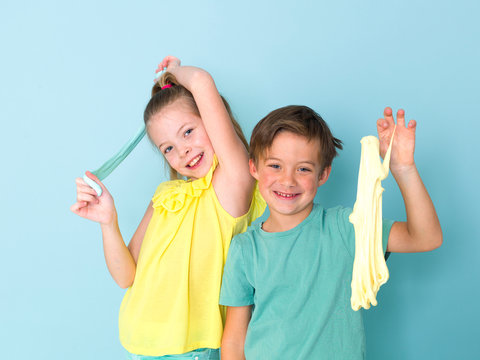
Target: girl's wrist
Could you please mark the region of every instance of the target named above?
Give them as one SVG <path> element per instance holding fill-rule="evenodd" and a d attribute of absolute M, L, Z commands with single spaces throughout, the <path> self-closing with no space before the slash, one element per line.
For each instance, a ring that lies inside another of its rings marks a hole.
<path fill-rule="evenodd" d="M 111 218 L 108 220 L 104 222 L 100 222 L 100 225 L 102 229 L 102 231 L 105 230 L 111 230 L 117 228 L 118 228 L 118 219 L 116 211 L 115 210 Z"/>

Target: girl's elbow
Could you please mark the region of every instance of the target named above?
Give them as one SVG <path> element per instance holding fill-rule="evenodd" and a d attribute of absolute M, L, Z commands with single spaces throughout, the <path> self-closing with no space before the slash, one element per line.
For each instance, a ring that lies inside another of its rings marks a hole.
<path fill-rule="evenodd" d="M 132 284 L 131 283 L 123 282 L 125 283 L 121 282 L 117 282 L 117 284 L 120 288 L 125 289 L 129 288 Z"/>
<path fill-rule="evenodd" d="M 214 83 L 212 76 L 206 71 L 202 69 L 198 68 L 197 68 L 193 75 L 192 81 L 194 85 L 201 89 L 210 84 Z"/>
<path fill-rule="evenodd" d="M 126 289 L 132 286 L 133 284 L 134 277 L 130 277 L 128 278 L 122 278 L 114 279 L 118 286 L 123 289 Z"/>

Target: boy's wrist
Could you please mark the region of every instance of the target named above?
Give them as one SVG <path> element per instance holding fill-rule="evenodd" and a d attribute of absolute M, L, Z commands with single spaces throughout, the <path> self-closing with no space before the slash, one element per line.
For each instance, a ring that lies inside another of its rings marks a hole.
<path fill-rule="evenodd" d="M 415 163 L 411 163 L 413 164 L 406 165 L 390 166 L 390 169 L 392 174 L 397 180 L 400 179 L 408 177 L 411 175 L 418 173 Z"/>

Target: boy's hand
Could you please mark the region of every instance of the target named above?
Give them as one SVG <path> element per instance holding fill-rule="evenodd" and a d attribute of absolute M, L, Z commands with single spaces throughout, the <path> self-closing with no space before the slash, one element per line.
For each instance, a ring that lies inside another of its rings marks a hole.
<path fill-rule="evenodd" d="M 405 112 L 401 108 L 397 113 L 397 126 L 395 132 L 391 155 L 390 168 L 393 173 L 407 169 L 415 165 L 414 160 L 415 139 L 416 121 L 414 120 L 410 120 L 407 127 L 405 127 Z M 380 154 L 383 159 L 384 157 L 389 145 L 395 126 L 395 122 L 391 107 L 386 107 L 384 111 L 384 118 L 379 119 L 377 122 L 377 128 L 380 144 Z"/>

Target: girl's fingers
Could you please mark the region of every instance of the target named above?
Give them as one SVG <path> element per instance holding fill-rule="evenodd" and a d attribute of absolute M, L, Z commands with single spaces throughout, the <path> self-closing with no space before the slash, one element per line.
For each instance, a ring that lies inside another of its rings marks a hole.
<path fill-rule="evenodd" d="M 408 128 L 411 129 L 415 129 L 417 124 L 418 123 L 414 120 L 410 120 L 408 124 Z"/>
<path fill-rule="evenodd" d="M 84 178 L 76 178 L 75 181 L 76 184 L 79 185 L 86 185 L 86 182 L 82 179 Z"/>
<path fill-rule="evenodd" d="M 93 189 L 87 184 L 85 182 L 83 179 L 79 179 L 81 180 L 76 181 L 77 187 L 77 193 L 81 192 L 86 193 L 93 195 L 97 195 L 96 191 Z"/>
<path fill-rule="evenodd" d="M 93 196 L 97 196 L 97 194 L 95 190 L 89 186 L 87 185 L 83 186 L 77 186 L 77 194 L 80 193 L 88 194 Z"/>
<path fill-rule="evenodd" d="M 84 193 L 78 193 L 77 196 L 77 202 L 85 202 L 93 204 L 98 204 L 99 202 L 98 198 L 96 196 Z"/>
<path fill-rule="evenodd" d="M 102 189 L 102 191 L 107 191 L 106 187 L 103 184 L 98 178 L 97 176 L 96 176 L 92 173 L 88 171 L 85 172 L 86 176 L 98 184 Z"/>
<path fill-rule="evenodd" d="M 78 201 L 70 207 L 70 210 L 75 213 L 77 213 L 83 208 L 87 206 L 87 203 L 85 202 L 80 201 L 79 203 Z"/>

